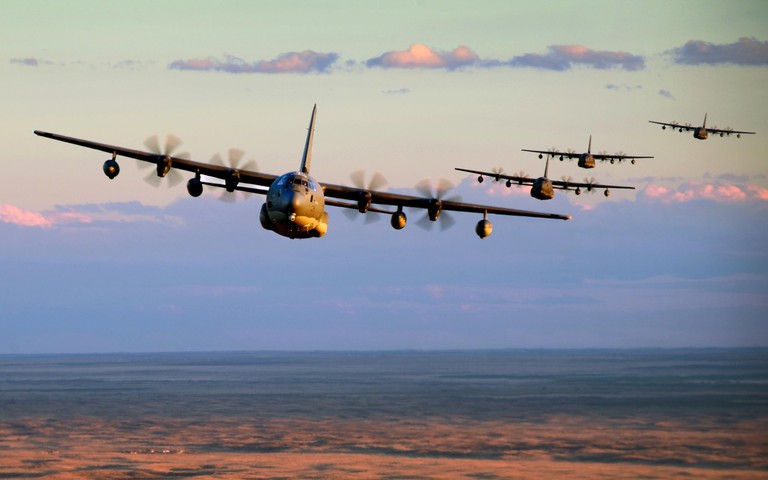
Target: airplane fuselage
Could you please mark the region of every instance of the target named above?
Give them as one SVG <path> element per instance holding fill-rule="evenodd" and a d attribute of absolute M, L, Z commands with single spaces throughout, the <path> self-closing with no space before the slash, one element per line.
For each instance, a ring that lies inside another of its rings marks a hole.
<path fill-rule="evenodd" d="M 328 216 L 325 210 L 325 199 L 323 191 L 319 183 L 306 173 L 300 172 L 291 172 L 278 177 L 270 186 L 260 213 L 260 222 L 263 227 L 285 237 L 292 238 L 314 238 L 323 236 L 327 232 L 328 224 Z"/>
<path fill-rule="evenodd" d="M 702 140 L 706 140 L 708 137 L 708 133 L 705 127 L 699 127 L 695 129 L 693 134 L 694 138 L 696 138 Z"/>
<path fill-rule="evenodd" d="M 595 167 L 595 161 L 593 156 L 589 153 L 584 153 L 579 156 L 578 165 L 579 167 L 588 169 Z"/>
<path fill-rule="evenodd" d="M 531 196 L 540 200 L 546 200 L 554 198 L 554 191 L 551 180 L 550 180 L 545 177 L 540 177 L 533 181 L 530 193 Z"/>

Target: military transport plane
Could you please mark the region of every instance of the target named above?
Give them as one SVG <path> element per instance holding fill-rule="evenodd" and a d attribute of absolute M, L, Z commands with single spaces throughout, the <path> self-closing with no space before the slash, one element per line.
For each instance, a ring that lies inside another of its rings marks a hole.
<path fill-rule="evenodd" d="M 606 185 L 595 183 L 594 179 L 591 180 L 585 179 L 585 183 L 575 182 L 565 179 L 561 181 L 547 179 L 549 158 L 548 156 L 545 166 L 544 176 L 533 179 L 521 173 L 520 175 L 506 175 L 499 169 L 492 172 L 487 172 L 461 168 L 455 168 L 455 170 L 471 173 L 478 174 L 478 182 L 483 183 L 485 175 L 497 182 L 505 180 L 508 188 L 514 185 L 531 185 L 530 195 L 540 200 L 548 200 L 553 198 L 555 194 L 555 189 L 569 190 L 574 189 L 574 194 L 581 195 L 581 188 L 586 188 L 588 192 L 592 192 L 597 188 L 604 188 L 604 194 L 606 197 L 610 196 L 610 188 L 619 189 L 635 189 L 630 186 Z"/>
<path fill-rule="evenodd" d="M 755 132 L 741 131 L 734 130 L 730 128 L 722 129 L 715 127 L 706 128 L 707 113 L 705 116 L 702 126 L 698 127 L 694 127 L 689 124 L 681 125 L 675 122 L 668 123 L 653 121 L 648 122 L 661 125 L 663 130 L 670 126 L 671 131 L 677 130 L 680 132 L 684 132 L 693 131 L 693 137 L 697 139 L 704 140 L 708 139 L 708 134 L 711 133 L 718 135 L 721 137 L 735 134 L 737 138 L 740 138 L 742 134 L 755 134 Z"/>
<path fill-rule="evenodd" d="M 178 156 L 171 156 L 167 147 L 164 153 L 158 148 L 149 148 L 155 152 L 147 152 L 35 130 L 36 135 L 109 153 L 111 157 L 103 163 L 104 174 L 112 180 L 119 174 L 120 168 L 116 160 L 117 155 L 155 164 L 157 177 L 165 177 L 175 169 L 191 172 L 195 176 L 187 181 L 187 189 L 190 196 L 197 197 L 203 193 L 204 186 L 222 188 L 229 192 L 241 191 L 266 196 L 266 202 L 262 205 L 259 218 L 263 228 L 292 239 L 322 237 L 327 231 L 329 220 L 325 207 L 330 206 L 353 209 L 363 214 L 373 212 L 390 214 L 392 227 L 399 230 L 406 226 L 405 207 L 426 210 L 427 218 L 433 222 L 437 221 L 443 211 L 467 212 L 481 214 L 483 218 L 476 224 L 475 230 L 480 239 L 489 236 L 492 231 L 492 223 L 486 218 L 490 214 L 568 220 L 569 216 L 465 203 L 443 199 L 440 189 L 432 196 L 416 196 L 378 191 L 370 189 L 320 183 L 310 176 L 310 164 L 317 109 L 315 105 L 313 110 L 299 170 L 278 176 L 219 164 L 197 162 Z M 204 181 L 202 176 L 218 179 L 224 183 Z"/>
<path fill-rule="evenodd" d="M 523 149 L 521 151 L 537 153 L 540 159 L 545 155 L 553 157 L 558 156 L 560 160 L 578 158 L 578 166 L 587 169 L 595 167 L 595 160 L 608 161 L 612 164 L 616 161 L 620 162 L 629 159 L 633 165 L 636 159 L 655 158 L 651 156 L 646 156 L 628 155 L 620 152 L 615 154 L 609 154 L 602 152 L 595 154 L 591 153 L 591 143 L 592 137 L 590 134 L 587 153 L 580 153 L 570 150 L 565 152 L 561 152 L 556 149 L 544 150 L 535 150 Z"/>

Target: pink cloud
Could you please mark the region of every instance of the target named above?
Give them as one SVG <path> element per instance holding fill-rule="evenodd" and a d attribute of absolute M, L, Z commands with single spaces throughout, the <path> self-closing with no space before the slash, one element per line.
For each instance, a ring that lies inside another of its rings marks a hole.
<path fill-rule="evenodd" d="M 50 219 L 46 218 L 42 213 L 27 210 L 23 210 L 13 205 L 5 204 L 0 204 L 0 221 L 6 223 L 10 223 L 22 226 L 49 227 L 55 223 Z"/>
<path fill-rule="evenodd" d="M 698 200 L 707 200 L 724 203 L 736 203 L 750 201 L 768 201 L 768 189 L 754 185 L 739 186 L 731 183 L 711 183 L 685 182 L 675 189 L 659 185 L 650 185 L 641 191 L 641 196 L 667 204 L 672 203 L 681 203 Z"/>
<path fill-rule="evenodd" d="M 90 223 L 93 221 L 91 217 L 85 214 L 73 212 L 55 212 L 48 214 L 22 209 L 16 206 L 8 204 L 0 204 L 0 222 L 13 224 L 26 227 L 34 227 L 49 228 L 59 224 L 70 223 Z"/>
<path fill-rule="evenodd" d="M 367 60 L 365 64 L 370 67 L 419 69 L 417 68 L 438 69 L 447 69 L 452 70 L 479 62 L 479 57 L 466 46 L 460 46 L 449 52 L 434 50 L 423 44 L 412 44 L 408 50 L 388 52 L 378 57 Z"/>

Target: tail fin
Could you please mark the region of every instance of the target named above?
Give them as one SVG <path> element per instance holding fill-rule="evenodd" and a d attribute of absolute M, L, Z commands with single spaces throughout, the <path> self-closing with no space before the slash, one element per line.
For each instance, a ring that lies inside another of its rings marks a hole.
<path fill-rule="evenodd" d="M 592 136 L 591 134 L 589 138 L 588 149 L 588 154 L 591 154 L 591 146 Z"/>
<path fill-rule="evenodd" d="M 551 156 L 547 155 L 546 160 L 545 167 L 544 178 L 548 178 L 548 167 Z"/>
<path fill-rule="evenodd" d="M 316 103 L 313 109 L 312 114 L 308 130 L 308 133 L 305 145 L 301 163 L 300 171 L 304 173 L 309 173 L 310 164 L 311 160 L 311 152 L 313 140 L 314 132 L 314 124 L 316 116 Z"/>
<path fill-rule="evenodd" d="M 705 113 L 704 121 L 702 127 L 705 128 L 706 128 L 706 124 L 707 114 Z"/>

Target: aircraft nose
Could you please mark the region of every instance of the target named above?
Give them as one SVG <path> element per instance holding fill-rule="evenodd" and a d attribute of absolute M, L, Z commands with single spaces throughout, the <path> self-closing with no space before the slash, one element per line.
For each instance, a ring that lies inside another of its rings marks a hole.
<path fill-rule="evenodd" d="M 303 204 L 303 196 L 297 193 L 294 193 L 291 198 L 290 205 L 291 203 L 291 209 L 294 213 L 298 211 L 302 208 Z"/>

